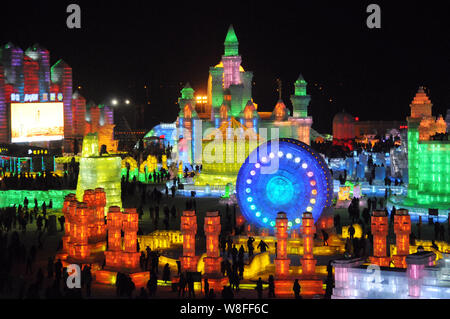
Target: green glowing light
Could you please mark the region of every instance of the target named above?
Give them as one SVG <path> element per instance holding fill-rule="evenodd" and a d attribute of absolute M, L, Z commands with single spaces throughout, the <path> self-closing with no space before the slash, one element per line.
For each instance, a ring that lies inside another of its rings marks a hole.
<path fill-rule="evenodd" d="M 239 55 L 238 50 L 238 40 L 233 27 L 234 26 L 230 25 L 227 34 L 225 41 L 225 51 L 224 55 L 227 56 L 235 56 Z"/>
<path fill-rule="evenodd" d="M 409 180 L 407 202 L 413 205 L 425 205 L 431 208 L 438 208 L 450 204 L 450 184 L 448 176 L 450 175 L 450 143 L 447 141 L 420 141 L 418 129 L 413 123 L 408 123 L 408 160 Z"/>
<path fill-rule="evenodd" d="M 41 207 L 45 200 L 47 206 L 52 198 L 53 208 L 56 209 L 61 209 L 63 205 L 64 197 L 69 194 L 74 192 L 74 190 L 50 190 L 46 191 L 30 190 L 8 190 L 6 191 L 0 191 L 0 207 L 9 207 L 14 205 L 14 203 L 17 207 L 20 203 L 22 205 L 26 196 L 29 201 L 29 208 L 34 207 L 34 198 L 38 199 L 38 207 Z"/>
<path fill-rule="evenodd" d="M 307 83 L 304 79 L 302 75 L 300 74 L 298 79 L 296 80 L 295 85 L 295 95 L 298 96 L 305 96 L 307 95 L 306 90 Z"/>
<path fill-rule="evenodd" d="M 185 86 L 181 91 L 181 98 L 184 99 L 193 99 L 194 97 L 194 91 L 188 82 Z"/>

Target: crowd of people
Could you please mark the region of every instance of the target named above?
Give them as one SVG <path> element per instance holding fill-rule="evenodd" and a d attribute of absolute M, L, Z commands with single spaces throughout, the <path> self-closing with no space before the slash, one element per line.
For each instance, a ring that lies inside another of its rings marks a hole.
<path fill-rule="evenodd" d="M 34 277 L 30 284 L 22 277 L 18 294 L 18 298 L 70 298 L 91 297 L 92 274 L 90 265 L 84 265 L 82 272 L 81 289 L 69 289 L 65 283 L 68 276 L 67 269 L 63 267 L 61 261 L 52 256 L 48 258 L 47 273 L 47 281 L 42 268 L 36 264 L 38 252 L 44 250 L 45 234 L 49 227 L 48 209 L 52 208 L 52 202 L 44 203 L 39 207 L 35 198 L 33 206 L 26 197 L 22 204 L 0 209 L 0 293 L 10 293 L 14 290 L 12 281 L 17 280 L 11 270 L 18 265 L 22 265 L 24 271 L 22 276 Z M 252 236 L 248 237 L 246 245 L 239 245 L 233 242 L 233 236 L 244 233 L 244 225 L 238 226 L 236 222 L 236 205 L 231 206 L 226 204 L 225 211 L 220 211 L 222 226 L 219 244 L 222 260 L 220 267 L 221 274 L 228 279 L 229 285 L 223 287 L 222 291 L 211 290 L 207 277 L 202 280 L 202 298 L 215 299 L 218 295 L 226 299 L 231 299 L 241 292 L 241 283 L 244 278 L 246 266 L 250 264 L 255 255 L 255 250 L 265 254 L 269 249 L 276 252 L 276 241 L 272 248 L 263 240 L 256 241 Z M 138 181 L 134 178 L 130 181 L 125 175 L 122 179 L 122 201 L 131 199 L 136 202 L 140 221 L 147 213 L 153 230 L 163 229 L 168 230 L 174 225 L 179 226 L 175 223 L 180 217 L 175 200 L 177 188 L 182 188 L 181 180 L 177 178 L 166 184 L 170 177 L 166 170 L 150 172 L 150 179 L 159 185 L 150 185 Z M 392 225 L 396 210 L 394 206 L 390 214 L 385 206 L 385 198 L 368 197 L 366 206 L 361 211 L 360 199 L 354 197 L 348 208 L 349 225 L 345 248 L 345 257 L 366 257 L 370 255 L 373 244 L 373 239 L 370 229 L 370 215 L 373 210 L 384 210 Z M 161 252 L 147 247 L 142 251 L 138 244 L 138 249 L 141 253 L 139 263 L 141 271 L 149 271 L 150 277 L 145 287 L 137 289 L 129 274 L 118 271 L 115 283 L 117 297 L 143 299 L 160 297 L 157 281 L 172 282 L 175 271 L 166 263 L 161 273 L 159 267 Z M 179 262 L 176 274 L 178 281 L 172 285 L 174 293 L 180 298 L 197 298 L 194 284 L 200 278 L 193 272 L 182 272 Z M 17 187 L 29 187 L 34 184 L 44 187 L 56 188 L 57 177 L 44 174 L 31 180 L 26 175 L 14 177 L 1 183 L 16 183 Z M 276 298 L 274 277 L 269 273 L 266 281 L 261 277 L 255 280 L 255 297 L 262 298 L 267 284 L 267 298 Z M 37 238 L 31 246 L 27 246 L 22 238 L 27 232 L 27 225 L 35 225 Z M 326 299 L 331 296 L 334 280 L 331 264 L 329 264 L 325 295 Z M 434 240 L 445 240 L 446 236 L 444 225 L 434 222 L 435 233 Z M 193 191 L 191 198 L 185 199 L 185 210 L 197 210 L 197 200 Z M 301 289 L 299 280 L 294 280 L 292 290 L 296 298 L 301 298 Z M 337 232 L 342 232 L 341 216 L 336 214 L 334 220 Z M 421 221 L 416 231 L 411 234 L 411 241 L 421 237 Z M 328 234 L 323 232 L 315 235 L 322 236 L 324 245 L 328 245 Z M 64 230 L 64 217 L 59 217 L 60 231 Z M 362 236 L 356 236 L 356 223 L 361 227 Z M 75 177 L 67 174 L 61 179 L 71 180 Z M 341 179 L 345 182 L 347 177 L 345 172 Z M 137 235 L 142 235 L 144 231 L 140 228 Z M 198 235 L 204 236 L 201 229 Z"/>
<path fill-rule="evenodd" d="M 67 268 L 64 267 L 60 259 L 56 260 L 54 256 L 48 258 L 47 269 L 47 274 L 43 273 L 45 268 L 38 264 L 38 254 L 44 254 L 44 242 L 45 233 L 42 231 L 37 231 L 37 243 L 28 243 L 23 233 L 14 230 L 6 232 L 0 230 L 0 294 L 19 299 L 39 299 L 43 297 L 47 299 L 70 298 L 79 298 L 81 291 L 74 289 L 70 289 L 66 284 L 69 274 Z M 86 296 L 90 297 L 92 278 L 91 267 L 86 264 L 81 273 L 81 282 L 82 286 L 86 291 Z"/>
<path fill-rule="evenodd" d="M 75 189 L 76 187 L 77 175 L 71 174 L 64 172 L 63 176 L 60 176 L 54 173 L 48 172 L 38 172 L 33 174 L 27 173 L 13 173 L 7 176 L 1 177 L 0 182 L 0 186 L 1 190 L 38 190 L 67 189 Z"/>
<path fill-rule="evenodd" d="M 354 139 L 353 140 L 337 141 L 328 141 L 312 142 L 311 145 L 314 149 L 320 153 L 324 154 L 328 158 L 344 158 L 353 156 L 353 152 L 356 151 L 358 155 L 365 151 L 373 153 L 387 153 L 393 148 L 397 147 L 399 139 L 400 138 L 391 136 L 388 138 L 384 138 L 381 136 L 374 136 L 374 143 L 361 143 Z"/>
<path fill-rule="evenodd" d="M 19 204 L 16 208 L 16 205 L 9 207 L 0 208 L 0 230 L 8 232 L 14 229 L 18 229 L 25 233 L 28 225 L 35 224 L 38 231 L 44 231 L 48 230 L 48 220 L 47 209 L 53 209 L 53 204 L 51 198 L 47 206 L 45 200 L 42 204 L 40 209 L 36 197 L 34 200 L 34 207 L 29 209 L 29 201 L 27 197 L 25 197 L 23 205 Z M 62 231 L 64 227 L 64 216 L 60 216 L 58 220 L 60 224 L 60 231 Z"/>

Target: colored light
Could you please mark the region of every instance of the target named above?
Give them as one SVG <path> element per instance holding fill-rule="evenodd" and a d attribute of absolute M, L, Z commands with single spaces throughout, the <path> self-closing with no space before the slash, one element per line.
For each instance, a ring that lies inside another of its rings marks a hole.
<path fill-rule="evenodd" d="M 316 199 L 312 198 L 310 201 L 311 204 L 315 204 L 316 203 Z"/>
<path fill-rule="evenodd" d="M 251 191 L 251 189 L 250 188 L 246 188 L 246 193 L 250 193 Z"/>
<path fill-rule="evenodd" d="M 301 221 L 300 218 L 296 218 L 295 221 L 298 225 Z"/>
<path fill-rule="evenodd" d="M 311 182 L 310 180 L 310 185 L 313 186 L 317 185 L 316 184 L 316 181 L 312 180 Z"/>
<path fill-rule="evenodd" d="M 269 180 L 266 186 L 266 195 L 272 203 L 277 204 L 285 204 L 291 201 L 293 197 L 294 193 L 294 187 L 292 181 L 283 176 L 279 176 L 277 175 Z"/>
<path fill-rule="evenodd" d="M 268 222 L 268 218 L 266 217 L 264 217 L 263 220 L 264 223 L 267 223 Z"/>
<path fill-rule="evenodd" d="M 276 222 L 275 224 L 275 221 L 271 221 L 270 224 L 271 226 L 275 226 Z"/>
<path fill-rule="evenodd" d="M 255 216 L 256 214 L 256 217 L 260 217 L 261 216 L 261 212 L 257 211 L 259 212 L 256 212 Z"/>
<path fill-rule="evenodd" d="M 322 158 L 305 144 L 296 140 L 280 138 L 276 150 L 271 148 L 271 141 L 267 142 L 255 149 L 241 166 L 236 183 L 236 195 L 242 213 L 248 222 L 264 227 L 269 226 L 270 222 L 275 220 L 278 212 L 283 211 L 292 224 L 292 228 L 298 228 L 301 224 L 301 218 L 299 224 L 295 220 L 299 214 L 306 211 L 309 206 L 314 219 L 318 219 L 323 207 L 330 205 L 332 196 L 332 186 L 329 182 L 331 178 L 327 165 Z M 261 168 L 268 159 L 270 153 L 274 158 L 280 151 L 287 158 L 296 159 L 300 164 L 288 160 L 279 162 L 279 166 L 275 172 L 270 174 L 259 174 L 251 175 L 252 170 L 256 172 L 255 163 L 250 163 L 251 159 L 262 153 L 262 151 L 269 155 L 264 158 L 260 157 Z M 251 192 L 252 202 L 248 202 L 249 193 L 245 189 L 249 187 L 246 183 L 247 179 L 252 179 Z M 301 166 L 305 162 L 309 167 L 305 172 Z M 313 172 L 313 179 L 307 176 L 309 172 Z M 314 204 L 310 201 L 312 197 L 316 198 Z M 263 223 L 263 217 L 267 218 L 267 222 Z M 260 213 L 261 218 L 257 217 L 256 212 Z M 310 185 L 313 180 L 317 184 Z"/>
<path fill-rule="evenodd" d="M 56 140 L 62 140 L 64 137 L 64 107 L 63 103 L 11 103 L 11 139 L 12 143 L 32 142 Z M 37 154 L 29 150 L 28 154 Z"/>
<path fill-rule="evenodd" d="M 311 171 L 307 173 L 307 176 L 311 178 L 311 177 L 315 174 Z"/>
<path fill-rule="evenodd" d="M 312 207 L 310 206 L 308 206 L 306 210 L 309 212 L 313 211 L 312 210 Z"/>
<path fill-rule="evenodd" d="M 252 197 L 248 197 L 247 200 L 248 202 L 252 202 L 253 200 L 253 198 Z"/>
<path fill-rule="evenodd" d="M 292 222 L 288 222 L 288 226 L 291 227 L 292 227 Z"/>

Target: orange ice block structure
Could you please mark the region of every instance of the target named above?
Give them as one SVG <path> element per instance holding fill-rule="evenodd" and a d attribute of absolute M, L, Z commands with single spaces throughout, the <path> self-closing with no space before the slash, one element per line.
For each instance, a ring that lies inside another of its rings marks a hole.
<path fill-rule="evenodd" d="M 387 256 L 386 242 L 387 242 L 386 238 L 388 234 L 388 218 L 385 213 L 385 211 L 374 211 L 371 217 L 371 230 L 373 237 L 373 256 L 369 257 L 370 262 L 379 266 L 389 267 L 390 261 L 390 257 Z"/>
<path fill-rule="evenodd" d="M 394 232 L 396 236 L 396 245 L 397 251 L 396 255 L 392 256 L 395 267 L 400 268 L 407 268 L 406 257 L 409 253 L 409 239 L 411 231 L 411 218 L 407 209 L 398 209 L 394 218 Z"/>
<path fill-rule="evenodd" d="M 70 213 L 70 209 L 75 210 L 76 208 L 76 198 L 75 194 L 68 194 L 65 198 L 63 205 L 62 212 L 65 218 L 64 229 L 64 234 L 62 237 L 63 246 L 62 253 L 66 257 L 67 257 L 70 247 L 70 243 L 71 231 L 73 227 L 74 226 L 71 226 L 72 223 L 72 219 Z"/>
<path fill-rule="evenodd" d="M 309 297 L 316 295 L 321 295 L 324 293 L 322 280 L 318 278 L 315 272 L 316 262 L 317 262 L 313 254 L 314 240 L 314 236 L 316 229 L 313 218 L 312 213 L 304 212 L 302 218 L 302 224 L 300 228 L 301 233 L 303 238 L 303 243 L 304 253 L 301 259 L 302 273 L 300 281 L 301 289 L 301 295 Z"/>
<path fill-rule="evenodd" d="M 221 264 L 222 258 L 220 257 L 219 240 L 219 235 L 221 231 L 221 227 L 220 218 L 218 211 L 212 212 L 207 212 L 204 221 L 204 230 L 206 238 L 206 253 L 207 257 L 204 258 L 205 270 L 205 277 L 207 278 L 210 285 L 210 288 L 214 288 L 215 291 L 221 291 L 223 286 L 228 284 L 228 279 L 222 276 L 221 271 Z"/>
<path fill-rule="evenodd" d="M 277 244 L 277 257 L 274 262 L 275 262 L 275 291 L 276 295 L 281 295 L 292 294 L 292 289 L 293 281 L 288 279 L 289 271 L 290 259 L 287 258 L 287 249 L 288 227 L 288 220 L 285 212 L 279 212 L 277 215 L 275 228 L 276 232 Z"/>
<path fill-rule="evenodd" d="M 131 269 L 135 269 L 139 267 L 139 260 L 140 254 L 137 250 L 137 242 L 138 220 L 138 216 L 136 208 L 125 208 L 122 217 L 123 222 L 122 225 L 122 229 L 124 233 L 123 246 L 122 259 L 122 263 L 125 268 Z"/>
<path fill-rule="evenodd" d="M 181 266 L 182 271 L 186 271 L 193 272 L 197 271 L 197 263 L 198 259 L 195 254 L 195 236 L 197 232 L 197 217 L 194 211 L 183 211 L 181 218 L 181 223 L 180 227 L 183 238 L 183 254 L 180 258 Z"/>
<path fill-rule="evenodd" d="M 122 213 L 119 206 L 111 206 L 107 214 L 108 245 L 108 250 L 104 252 L 106 260 L 106 267 L 111 268 L 115 268 L 120 267 L 121 263 L 122 237 L 121 238 L 122 220 Z"/>
<path fill-rule="evenodd" d="M 316 231 L 316 228 L 314 224 L 314 220 L 311 213 L 304 213 L 303 215 L 302 222 L 301 231 L 303 238 L 304 253 L 301 260 L 302 268 L 302 274 L 306 276 L 310 276 L 315 274 L 315 269 L 316 261 L 313 255 L 314 239 L 314 235 Z"/>
<path fill-rule="evenodd" d="M 135 208 L 126 208 L 122 213 L 119 206 L 111 206 L 107 214 L 108 242 L 108 250 L 104 252 L 106 260 L 106 267 L 109 269 L 120 269 L 137 270 L 139 266 L 139 260 L 140 254 L 137 250 L 138 215 Z M 121 236 L 122 230 L 124 234 L 123 240 Z"/>
<path fill-rule="evenodd" d="M 76 215 L 71 217 L 74 222 L 74 227 L 71 238 L 72 251 L 68 253 L 70 256 L 78 260 L 86 259 L 90 254 L 88 242 L 89 236 L 89 220 L 91 209 L 87 207 L 87 204 L 83 202 L 78 202 L 76 208 Z"/>
<path fill-rule="evenodd" d="M 62 238 L 63 244 L 63 248 L 62 253 L 58 254 L 58 258 L 66 261 L 68 257 L 70 261 L 76 263 L 92 263 L 96 257 L 92 253 L 92 249 L 95 250 L 99 243 L 105 240 L 106 228 L 104 217 L 99 218 L 98 211 L 103 210 L 106 203 L 106 196 L 102 187 L 95 190 L 88 189 L 83 193 L 83 202 L 77 202 L 75 194 L 68 194 L 65 198 L 62 211 L 65 218 L 65 233 Z"/>

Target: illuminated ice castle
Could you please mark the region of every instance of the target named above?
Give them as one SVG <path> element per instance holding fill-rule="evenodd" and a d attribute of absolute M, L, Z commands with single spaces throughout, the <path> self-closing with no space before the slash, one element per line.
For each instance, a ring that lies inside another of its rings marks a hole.
<path fill-rule="evenodd" d="M 432 104 L 421 86 L 410 106 L 411 108 L 411 115 L 407 118 L 408 124 L 408 160 L 409 176 L 408 195 L 404 203 L 412 206 L 417 205 L 429 208 L 447 208 L 450 203 L 450 141 L 446 140 L 439 140 L 432 138 L 433 135 L 446 132 L 446 124 L 441 115 L 437 119 L 432 116 Z"/>
<path fill-rule="evenodd" d="M 267 129 L 267 135 L 263 137 L 268 140 L 276 136 L 272 136 L 271 128 L 278 128 L 278 134 L 280 138 L 293 138 L 310 145 L 310 131 L 313 117 L 308 116 L 307 108 L 311 98 L 306 91 L 307 84 L 301 74 L 294 85 L 296 89 L 290 98 L 293 106 L 293 115 L 280 98 L 276 104 L 272 112 L 257 112 L 257 104 L 252 101 L 252 86 L 253 72 L 245 71 L 241 64 L 242 60 L 238 50 L 238 40 L 232 25 L 230 26 L 224 42 L 225 50 L 220 63 L 213 67 L 210 67 L 207 88 L 207 103 L 197 103 L 193 90 L 188 83 L 181 91 L 181 96 L 178 101 L 180 110 L 170 142 L 173 145 L 177 143 L 180 137 L 183 137 L 183 144 L 179 143 L 178 150 L 183 161 L 199 163 L 198 156 L 202 149 L 201 141 L 208 129 L 221 127 L 224 123 L 229 122 L 233 118 L 248 129 L 253 129 L 256 133 L 261 135 L 261 129 Z"/>

